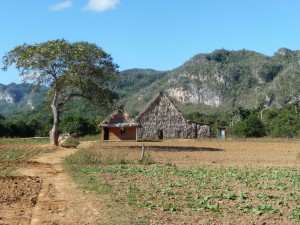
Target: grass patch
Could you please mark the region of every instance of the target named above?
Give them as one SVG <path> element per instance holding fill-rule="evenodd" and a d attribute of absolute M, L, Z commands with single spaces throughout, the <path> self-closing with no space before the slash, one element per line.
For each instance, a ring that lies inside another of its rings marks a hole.
<path fill-rule="evenodd" d="M 76 153 L 66 158 L 65 163 L 68 172 L 79 182 L 83 185 L 84 189 L 89 190 L 95 191 L 97 193 L 112 193 L 111 185 L 107 183 L 103 183 L 101 177 L 94 176 L 98 174 L 103 170 L 98 166 L 119 165 L 124 165 L 130 163 L 126 160 L 122 154 L 117 155 L 109 154 L 104 156 L 95 149 L 86 148 L 88 149 L 81 149 Z"/>
<path fill-rule="evenodd" d="M 50 142 L 49 137 L 44 137 L 40 138 L 0 138 L 0 144 L 49 144 Z"/>
<path fill-rule="evenodd" d="M 11 162 L 20 162 L 25 161 L 30 158 L 31 158 L 42 151 L 42 149 L 37 149 L 25 150 L 21 148 L 16 148 L 12 147 L 7 149 L 1 149 L 0 147 L 0 163 Z"/>
<path fill-rule="evenodd" d="M 166 165 L 153 162 L 151 155 L 148 155 L 150 163 L 141 162 L 134 162 L 127 159 L 126 155 L 122 155 L 122 151 L 101 153 L 94 148 L 82 149 L 67 158 L 65 162 L 69 172 L 79 181 L 84 189 L 100 194 L 109 194 L 119 204 L 128 204 L 136 211 L 146 211 L 148 216 L 162 212 L 168 218 L 180 214 L 184 219 L 188 215 L 194 217 L 212 217 L 221 218 L 225 216 L 256 218 L 265 217 L 271 219 L 272 215 L 283 216 L 292 220 L 300 221 L 300 211 L 298 205 L 300 198 L 300 167 L 265 167 L 261 168 L 206 166 L 195 169 L 185 169 L 174 166 L 170 163 Z"/>
<path fill-rule="evenodd" d="M 82 141 L 97 141 L 102 140 L 101 134 L 97 134 L 99 135 L 87 135 L 79 138 L 81 142 Z"/>
<path fill-rule="evenodd" d="M 102 195 L 110 196 L 109 199 L 105 198 L 105 202 L 113 211 L 114 216 L 113 220 L 117 222 L 112 222 L 112 224 L 149 224 L 147 216 L 140 216 L 133 210 L 128 210 L 128 207 L 125 207 L 126 202 L 115 197 L 119 193 L 115 189 L 115 184 L 108 181 L 102 174 L 105 168 L 113 171 L 110 173 L 118 173 L 122 167 L 127 167 L 134 163 L 130 160 L 127 160 L 125 155 L 123 153 L 119 153 L 111 152 L 105 155 L 102 154 L 96 150 L 89 148 L 84 149 L 79 149 L 75 154 L 68 156 L 64 162 L 65 169 L 81 186 L 82 190 L 93 192 L 97 194 Z M 120 188 L 125 184 L 121 180 L 118 186 Z M 99 200 L 101 197 L 99 195 Z"/>
<path fill-rule="evenodd" d="M 155 164 L 155 162 L 151 155 L 152 154 L 146 153 L 144 159 L 140 159 L 139 162 L 140 164 L 147 165 Z"/>

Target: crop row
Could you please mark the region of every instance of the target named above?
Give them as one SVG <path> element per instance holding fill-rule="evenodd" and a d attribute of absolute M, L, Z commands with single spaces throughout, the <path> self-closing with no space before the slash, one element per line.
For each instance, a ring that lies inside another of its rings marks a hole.
<path fill-rule="evenodd" d="M 88 163 L 85 158 L 85 162 L 80 166 L 80 161 L 70 158 L 68 159 L 68 163 L 81 168 L 77 172 L 81 174 L 84 179 L 84 188 L 98 193 L 111 194 L 117 202 L 125 202 L 133 207 L 145 210 L 156 211 L 192 213 L 199 215 L 207 215 L 224 216 L 233 214 L 242 216 L 246 214 L 250 214 L 255 216 L 270 215 L 283 216 L 288 217 L 292 220 L 300 220 L 300 209 L 298 205 L 300 198 L 299 188 L 300 184 L 300 169 L 296 167 L 264 167 L 258 168 L 248 167 L 210 167 L 206 166 L 195 169 L 186 169 L 178 168 L 174 165 L 154 164 L 150 165 L 138 164 L 123 158 L 114 160 L 111 156 L 105 159 L 101 156 L 96 160 L 97 155 L 93 155 L 93 163 Z"/>

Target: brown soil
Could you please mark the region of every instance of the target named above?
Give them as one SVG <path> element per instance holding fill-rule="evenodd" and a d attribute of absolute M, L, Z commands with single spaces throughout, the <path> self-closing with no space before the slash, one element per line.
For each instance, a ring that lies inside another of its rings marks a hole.
<path fill-rule="evenodd" d="M 176 164 L 178 166 L 185 167 L 209 165 L 232 166 L 291 166 L 300 165 L 300 154 L 300 141 L 294 141 L 266 139 L 261 139 L 235 141 L 203 140 L 186 139 L 180 140 L 169 140 L 161 142 L 106 142 L 98 146 L 99 151 L 107 152 L 108 148 L 110 152 L 122 152 L 127 155 L 128 158 L 137 160 L 139 159 L 142 145 L 146 146 L 144 151 L 150 153 L 155 162 Z M 87 146 L 94 143 L 89 142 L 82 145 L 83 146 Z"/>
<path fill-rule="evenodd" d="M 69 176 L 64 169 L 62 162 L 65 157 L 77 151 L 76 149 L 72 149 L 58 148 L 55 152 L 43 153 L 31 161 L 22 165 L 20 169 L 17 171 L 20 176 L 14 177 L 0 177 L 0 224 L 87 224 L 130 224 L 135 215 L 134 210 L 125 205 L 117 209 L 112 208 L 111 199 L 106 199 L 105 195 L 96 198 L 94 194 L 81 190 Z M 130 149 L 126 154 L 129 158 L 138 160 L 140 156 L 141 147 L 144 143 L 146 147 L 146 151 L 150 152 L 155 162 L 170 163 L 185 167 L 204 165 L 239 166 L 298 166 L 300 162 L 297 158 L 300 151 L 300 142 L 272 141 L 263 141 L 259 142 L 251 141 L 242 141 L 238 142 L 226 141 L 176 140 L 170 140 L 162 142 L 116 142 L 96 143 L 102 152 L 112 148 L 116 151 L 122 151 L 123 148 Z M 199 219 L 200 224 L 205 223 L 209 223 L 214 224 L 213 219 L 206 219 Z M 96 144 L 93 142 L 87 142 L 81 144 L 79 148 L 86 147 Z M 164 218 L 166 225 L 168 221 Z"/>
<path fill-rule="evenodd" d="M 33 160 L 27 163 L 23 164 L 21 168 L 17 171 L 20 176 L 12 177 L 1 177 L 0 182 L 0 224 L 18 224 L 22 225 L 31 224 L 45 224 L 49 225 L 64 224 L 115 224 L 112 209 L 109 208 L 109 201 L 105 201 L 105 197 L 98 199 L 91 193 L 81 190 L 67 174 L 63 167 L 62 162 L 65 157 L 76 152 L 76 149 L 57 148 L 59 149 L 50 153 L 44 153 L 39 155 Z M 124 222 L 127 222 L 125 217 Z"/>

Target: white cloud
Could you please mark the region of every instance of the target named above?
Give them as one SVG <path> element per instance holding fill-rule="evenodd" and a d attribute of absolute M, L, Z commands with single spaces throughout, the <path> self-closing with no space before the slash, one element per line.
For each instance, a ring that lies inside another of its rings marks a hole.
<path fill-rule="evenodd" d="M 85 10 L 90 11 L 95 11 L 99 12 L 111 9 L 113 9 L 121 2 L 118 0 L 89 0 L 89 1 L 86 7 L 85 6 Z"/>
<path fill-rule="evenodd" d="M 67 1 L 62 2 L 54 5 L 49 8 L 51 11 L 59 11 L 64 9 L 69 8 L 72 6 L 72 2 L 71 0 L 67 0 Z"/>

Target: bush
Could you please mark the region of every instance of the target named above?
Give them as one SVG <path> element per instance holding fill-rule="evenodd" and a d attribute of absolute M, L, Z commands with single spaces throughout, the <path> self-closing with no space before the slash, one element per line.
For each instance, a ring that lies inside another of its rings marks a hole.
<path fill-rule="evenodd" d="M 11 137 L 19 137 L 23 138 L 27 137 L 31 137 L 35 136 L 35 133 L 36 129 L 35 124 L 28 123 L 25 119 L 18 119 L 14 121 L 9 121 L 3 122 L 5 123 L 1 125 L 2 130 L 1 128 L 0 136 Z"/>
<path fill-rule="evenodd" d="M 91 121 L 88 119 L 80 116 L 74 115 L 76 116 L 66 116 L 62 118 L 60 125 L 60 132 L 64 133 L 69 132 L 77 131 L 82 135 L 95 134 L 96 132 L 96 125 L 95 121 Z"/>
<path fill-rule="evenodd" d="M 254 114 L 253 114 L 249 116 L 249 117 L 235 125 L 232 130 L 234 135 L 241 137 L 262 137 L 266 135 L 266 130 L 264 125 L 262 121 Z"/>

